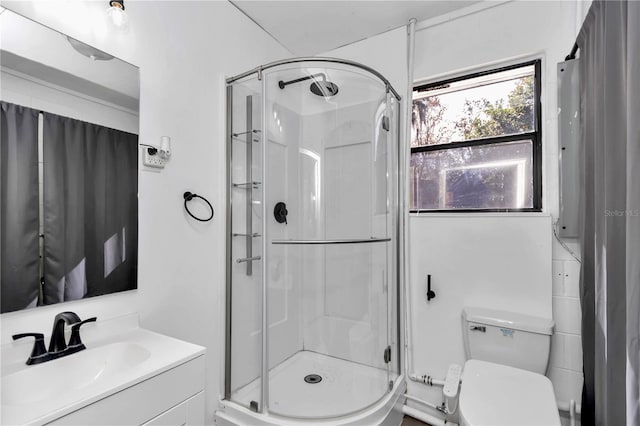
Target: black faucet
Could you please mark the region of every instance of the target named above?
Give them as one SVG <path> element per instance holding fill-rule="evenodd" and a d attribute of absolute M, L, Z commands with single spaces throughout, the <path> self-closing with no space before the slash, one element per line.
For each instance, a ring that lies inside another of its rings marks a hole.
<path fill-rule="evenodd" d="M 16 340 L 27 337 L 34 337 L 35 339 L 33 348 L 31 354 L 27 359 L 26 364 L 29 365 L 37 364 L 48 361 L 54 358 L 53 355 L 47 352 L 46 347 L 44 343 L 44 335 L 41 333 L 20 333 L 12 336 L 13 340 Z"/>
<path fill-rule="evenodd" d="M 82 342 L 80 338 L 80 327 L 85 324 L 91 322 L 95 322 L 97 319 L 97 317 L 92 317 L 85 320 L 78 322 L 74 323 L 71 328 L 72 330 L 68 346 L 67 346 L 65 355 L 67 355 L 78 352 L 87 348 Z"/>
<path fill-rule="evenodd" d="M 80 338 L 79 330 L 82 325 L 91 322 L 95 322 L 97 318 L 93 317 L 87 319 L 82 322 L 75 312 L 66 311 L 56 315 L 53 326 L 48 352 L 44 345 L 44 336 L 40 333 L 25 333 L 13 335 L 13 341 L 25 337 L 35 337 L 33 351 L 25 363 L 29 365 L 41 363 L 78 352 L 86 348 Z M 69 342 L 67 346 L 65 335 L 65 324 L 71 325 L 72 333 Z"/>
<path fill-rule="evenodd" d="M 78 315 L 73 312 L 68 311 L 59 313 L 55 316 L 53 326 L 48 352 L 52 354 L 56 354 L 64 351 L 67 347 L 65 335 L 65 324 L 74 324 L 81 321 Z"/>

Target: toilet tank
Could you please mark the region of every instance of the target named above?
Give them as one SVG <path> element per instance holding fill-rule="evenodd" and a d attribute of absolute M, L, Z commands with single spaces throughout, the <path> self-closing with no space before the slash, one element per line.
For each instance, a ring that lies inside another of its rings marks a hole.
<path fill-rule="evenodd" d="M 495 310 L 477 307 L 465 307 L 462 314 L 463 332 L 466 355 L 467 359 L 476 359 L 514 367 L 542 374 L 546 374 L 550 353 L 551 337 L 554 327 L 553 319 L 536 317 L 513 312 Z"/>

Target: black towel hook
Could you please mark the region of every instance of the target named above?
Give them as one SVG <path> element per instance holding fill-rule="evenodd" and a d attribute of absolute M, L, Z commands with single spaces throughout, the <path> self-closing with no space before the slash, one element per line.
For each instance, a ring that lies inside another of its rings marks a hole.
<path fill-rule="evenodd" d="M 205 222 L 210 221 L 214 216 L 214 210 L 210 202 L 205 198 L 199 195 L 187 191 L 183 194 L 184 202 L 184 207 L 188 214 L 194 219 L 198 221 Z M 208 206 L 211 211 L 210 215 L 207 219 L 203 219 L 196 216 L 189 210 L 187 203 L 195 198 L 199 198 L 205 202 Z"/>
<path fill-rule="evenodd" d="M 435 291 L 432 290 L 431 285 L 431 274 L 428 274 L 427 277 L 427 291 L 426 295 L 427 297 L 427 301 L 429 301 L 432 299 L 436 298 L 436 294 Z"/>

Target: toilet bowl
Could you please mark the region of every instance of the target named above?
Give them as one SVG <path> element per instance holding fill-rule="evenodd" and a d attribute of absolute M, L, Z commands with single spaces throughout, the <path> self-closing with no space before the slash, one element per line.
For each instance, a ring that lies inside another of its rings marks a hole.
<path fill-rule="evenodd" d="M 548 378 L 540 374 L 521 369 L 479 360 L 468 360 L 464 367 L 459 402 L 460 424 L 466 426 L 557 426 L 561 425 L 552 384 Z"/>
<path fill-rule="evenodd" d="M 458 407 L 460 416 L 460 424 L 468 426 L 512 426 L 516 425 L 531 426 L 560 426 L 560 419 L 552 383 L 544 374 L 547 370 L 554 324 L 552 320 L 510 312 L 474 307 L 466 307 L 462 312 L 463 334 L 467 360 L 464 366 Z"/>

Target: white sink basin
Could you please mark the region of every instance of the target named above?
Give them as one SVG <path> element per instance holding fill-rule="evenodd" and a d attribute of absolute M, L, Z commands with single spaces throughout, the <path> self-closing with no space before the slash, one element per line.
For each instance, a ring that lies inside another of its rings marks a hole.
<path fill-rule="evenodd" d="M 186 362 L 204 354 L 205 348 L 139 328 L 121 329 L 116 333 L 101 333 L 108 329 L 114 329 L 97 323 L 92 337 L 87 326 L 88 339 L 84 342 L 88 348 L 80 352 L 40 364 L 29 366 L 24 364 L 28 355 L 20 353 L 19 361 L 9 364 L 3 360 L 1 383 L 1 424 L 14 425 L 40 425 L 45 424 Z M 3 345 L 3 358 L 7 359 L 5 351 L 15 350 L 15 345 Z"/>
<path fill-rule="evenodd" d="M 129 369 L 134 368 L 150 357 L 150 351 L 135 343 L 120 342 L 105 345 L 97 348 L 89 349 L 55 360 L 37 365 L 2 377 L 2 405 L 22 405 L 35 403 L 60 397 L 61 393 L 73 392 L 93 384 L 97 381 L 106 379 L 115 374 L 123 374 Z"/>

